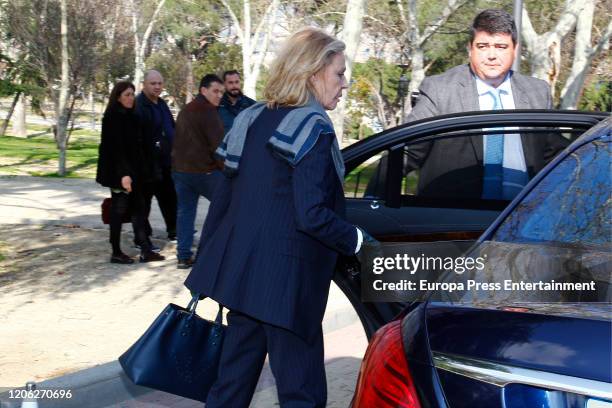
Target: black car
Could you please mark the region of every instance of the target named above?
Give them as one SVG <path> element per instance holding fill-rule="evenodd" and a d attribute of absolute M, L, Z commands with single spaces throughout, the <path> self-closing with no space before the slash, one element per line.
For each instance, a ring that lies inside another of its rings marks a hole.
<path fill-rule="evenodd" d="M 592 292 L 550 291 L 548 298 L 503 290 L 428 291 L 415 299 L 403 298 L 399 292 L 384 301 L 371 301 L 361 288 L 368 271 L 339 267 L 334 279 L 355 307 L 368 337 L 385 324 L 373 338 L 364 359 L 354 401 L 354 407 L 583 407 L 610 407 L 612 399 L 611 369 L 612 317 L 610 281 L 611 251 L 610 119 L 607 114 L 552 111 L 513 111 L 448 115 L 395 128 L 345 149 L 347 212 L 350 221 L 365 228 L 388 248 L 415 256 L 423 252 L 489 257 L 487 268 L 458 276 L 450 271 L 439 281 L 477 282 L 527 279 L 593 281 L 598 289 Z M 418 172 L 406 173 L 405 154 L 420 143 L 447 138 L 480 136 L 500 127 L 538 138 L 553 133 L 573 143 L 549 163 L 512 201 L 418 195 Z"/>

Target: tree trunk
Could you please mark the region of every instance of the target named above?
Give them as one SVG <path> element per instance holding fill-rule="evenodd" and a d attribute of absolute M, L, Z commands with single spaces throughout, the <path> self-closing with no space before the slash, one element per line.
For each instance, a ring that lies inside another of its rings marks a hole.
<path fill-rule="evenodd" d="M 261 65 L 266 55 L 270 36 L 274 27 L 279 5 L 279 0 L 272 0 L 266 10 L 255 30 L 254 34 L 251 33 L 253 23 L 251 15 L 250 4 L 250 0 L 243 0 L 242 25 L 227 0 L 220 0 L 226 9 L 231 19 L 235 30 L 242 44 L 242 64 L 243 92 L 248 96 L 256 98 L 256 85 Z M 265 28 L 265 32 L 259 52 L 259 57 L 255 60 L 255 54 L 257 43 L 261 38 L 261 33 Z"/>
<path fill-rule="evenodd" d="M 581 95 L 588 72 L 591 67 L 591 63 L 596 54 L 596 50 L 591 43 L 591 38 L 595 6 L 595 0 L 584 0 L 585 6 L 578 17 L 576 28 L 576 34 L 573 63 L 571 71 L 561 92 L 561 98 L 560 109 L 576 109 Z M 609 40 L 609 31 L 606 38 L 605 33 L 600 40 L 600 42 Z"/>
<path fill-rule="evenodd" d="M 561 46 L 561 37 L 553 33 L 543 35 L 529 48 L 529 63 L 531 67 L 531 75 L 537 78 L 544 80 L 549 83 L 551 87 L 551 91 L 554 96 L 554 89 L 560 70 L 561 58 L 560 54 Z"/>
<path fill-rule="evenodd" d="M 418 92 L 419 88 L 425 77 L 424 54 L 422 47 L 417 48 L 413 49 L 411 56 L 411 77 L 409 82 L 407 95 L 404 96 L 405 100 L 404 102 L 405 106 L 404 110 L 406 116 L 412 111 L 411 98 L 412 92 Z M 402 118 L 401 122 L 404 122 L 405 118 Z"/>
<path fill-rule="evenodd" d="M 6 117 L 4 121 L 0 130 L 0 136 L 5 136 L 11 116 L 12 116 L 17 103 L 20 97 L 21 93 L 19 90 L 15 95 L 12 102 Z"/>
<path fill-rule="evenodd" d="M 66 145 L 64 144 L 61 146 L 58 145 L 59 149 L 59 160 L 58 175 L 62 176 L 63 177 L 66 173 Z"/>
<path fill-rule="evenodd" d="M 95 101 L 93 88 L 92 88 L 89 93 L 88 99 L 89 99 L 90 106 L 91 110 L 91 130 L 95 130 L 96 115 L 95 110 Z"/>
<path fill-rule="evenodd" d="M 143 56 L 140 51 L 141 48 L 140 43 L 140 39 L 136 31 L 134 34 L 134 45 L 135 43 L 134 50 L 135 65 L 134 78 L 134 84 L 138 92 L 142 87 L 142 82 L 143 78 L 144 68 Z"/>
<path fill-rule="evenodd" d="M 377 117 L 382 126 L 384 130 L 388 129 L 390 126 L 394 126 L 394 122 L 390 124 L 387 118 L 384 101 L 383 101 L 382 97 L 378 91 L 373 84 L 369 84 L 376 102 Z"/>
<path fill-rule="evenodd" d="M 251 23 L 250 0 L 243 0 L 243 27 L 242 46 L 244 85 L 244 90 L 245 94 L 253 96 L 255 89 L 255 82 L 251 74 L 251 61 L 253 50 L 252 50 L 251 27 Z"/>
<path fill-rule="evenodd" d="M 67 0 L 60 0 L 61 16 L 61 23 L 60 27 L 61 39 L 61 77 L 59 93 L 56 111 L 56 132 L 55 137 L 57 146 L 59 150 L 59 157 L 58 174 L 63 177 L 66 172 L 67 124 L 68 120 L 68 100 L 70 92 L 69 62 L 68 45 Z"/>
<path fill-rule="evenodd" d="M 15 106 L 14 115 L 14 119 L 12 125 L 12 132 L 14 136 L 25 138 L 27 137 L 26 118 L 26 100 L 25 96 L 22 92 Z"/>
<path fill-rule="evenodd" d="M 585 1 L 566 0 L 565 7 L 554 28 L 547 32 L 542 34 L 537 34 L 532 25 L 526 9 L 523 6 L 522 15 L 522 28 L 521 32 L 523 39 L 523 44 L 528 52 L 528 56 L 531 69 L 531 75 L 546 81 L 551 85 L 551 91 L 554 98 L 555 92 L 555 85 L 559 75 L 561 67 L 561 52 L 562 42 L 565 38 L 575 27 L 578 15 L 584 7 Z"/>
<path fill-rule="evenodd" d="M 345 53 L 346 61 L 346 67 L 345 76 L 348 83 L 350 83 L 352 74 L 352 68 L 354 61 L 360 42 L 360 38 L 363 25 L 363 18 L 365 14 L 366 0 L 348 0 L 342 32 L 340 38 L 346 45 Z M 339 102 L 336 108 L 330 116 L 333 122 L 336 134 L 339 144 L 342 144 L 344 129 L 344 122 L 347 94 Z"/>
<path fill-rule="evenodd" d="M 163 7 L 166 0 L 160 0 L 141 38 L 140 37 L 138 31 L 138 12 L 136 8 L 135 0 L 131 0 L 132 24 L 132 30 L 134 37 L 134 50 L 135 60 L 134 83 L 137 89 L 140 90 L 141 88 L 145 67 L 144 62 L 148 42 L 153 30 L 154 25 L 160 12 Z"/>
<path fill-rule="evenodd" d="M 424 48 L 429 39 L 447 22 L 450 17 L 468 2 L 468 0 L 449 0 L 441 12 L 440 16 L 435 20 L 426 26 L 422 34 L 418 25 L 418 5 L 417 0 L 408 0 L 408 15 L 402 18 L 407 30 L 408 44 L 408 48 L 410 51 L 410 58 L 411 76 L 404 102 L 404 115 L 408 114 L 412 111 L 411 100 L 411 96 L 413 92 L 417 92 L 425 76 L 426 69 L 425 65 Z M 399 1 L 397 3 L 400 13 L 403 13 L 403 7 Z M 404 118 L 401 118 L 400 122 L 404 123 Z"/>
<path fill-rule="evenodd" d="M 260 22 L 259 26 L 265 23 L 266 30 L 260 47 L 258 56 L 255 60 L 251 60 L 252 65 L 250 75 L 248 92 L 245 92 L 247 96 L 257 99 L 256 90 L 257 81 L 264 61 L 267 53 L 270 40 L 272 36 L 274 27 L 276 26 L 277 12 L 279 5 L 279 0 L 272 0 L 264 16 Z M 260 27 L 258 27 L 255 34 L 256 38 L 259 37 Z"/>
<path fill-rule="evenodd" d="M 192 102 L 195 91 L 194 92 L 195 83 L 194 85 L 193 65 L 191 55 L 188 55 L 186 63 L 187 65 L 186 76 L 185 83 L 186 81 L 185 90 L 186 93 L 185 98 L 185 104 Z M 199 94 L 199 88 L 198 91 Z"/>
<path fill-rule="evenodd" d="M 132 32 L 134 39 L 134 52 L 135 64 L 133 80 L 137 91 L 141 89 L 141 85 L 143 73 L 143 63 L 141 57 L 140 51 L 141 47 L 140 42 L 140 37 L 138 33 L 138 14 L 135 2 L 135 0 L 131 0 L 130 2 L 132 18 Z"/>

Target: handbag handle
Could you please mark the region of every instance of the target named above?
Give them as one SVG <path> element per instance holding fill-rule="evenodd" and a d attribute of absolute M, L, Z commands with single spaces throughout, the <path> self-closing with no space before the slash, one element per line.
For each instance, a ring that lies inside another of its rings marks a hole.
<path fill-rule="evenodd" d="M 187 307 L 187 309 L 190 313 L 189 319 L 194 317 L 196 311 L 197 305 L 200 299 L 200 294 L 197 293 L 193 295 L 193 296 Z M 222 317 L 223 305 L 219 304 L 219 309 L 217 315 L 215 319 L 215 324 L 220 325 L 222 325 Z M 201 299 L 203 300 L 205 297 Z"/>

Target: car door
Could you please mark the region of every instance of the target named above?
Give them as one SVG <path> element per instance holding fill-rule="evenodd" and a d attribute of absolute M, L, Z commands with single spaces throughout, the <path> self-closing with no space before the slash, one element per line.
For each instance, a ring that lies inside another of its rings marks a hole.
<path fill-rule="evenodd" d="M 433 194 L 420 187 L 421 168 L 409 168 L 407 157 L 434 143 L 444 143 L 462 141 L 464 146 L 473 146 L 472 141 L 489 133 L 519 134 L 523 143 L 539 142 L 543 138 L 560 138 L 567 144 L 602 119 L 606 115 L 551 111 L 514 111 L 510 112 L 472 113 L 457 115 L 447 115 L 402 126 L 371 137 L 343 151 L 347 170 L 345 180 L 345 195 L 347 202 L 347 219 L 363 228 L 384 244 L 385 256 L 393 256 L 394 252 L 412 256 L 427 255 L 456 257 L 466 251 L 508 205 L 511 200 L 488 200 L 464 194 L 460 187 L 443 183 L 460 183 L 464 174 L 470 175 L 469 169 L 455 177 L 442 177 Z M 372 334 L 378 327 L 391 319 L 407 305 L 403 302 L 363 302 L 359 271 L 346 267 L 341 263 L 334 279 L 355 307 L 368 335 Z M 453 160 L 453 152 L 449 152 L 448 160 Z"/>

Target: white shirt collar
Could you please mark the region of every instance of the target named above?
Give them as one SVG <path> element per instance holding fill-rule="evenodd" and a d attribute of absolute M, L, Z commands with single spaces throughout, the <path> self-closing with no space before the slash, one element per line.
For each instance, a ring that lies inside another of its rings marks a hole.
<path fill-rule="evenodd" d="M 476 82 L 477 90 L 479 97 L 487 93 L 492 91 L 494 92 L 498 91 L 498 92 L 507 94 L 511 94 L 511 81 L 510 81 L 512 74 L 512 69 L 506 75 L 503 82 L 496 88 L 495 88 L 481 80 L 478 76 L 474 75 Z"/>

